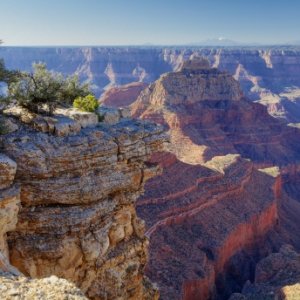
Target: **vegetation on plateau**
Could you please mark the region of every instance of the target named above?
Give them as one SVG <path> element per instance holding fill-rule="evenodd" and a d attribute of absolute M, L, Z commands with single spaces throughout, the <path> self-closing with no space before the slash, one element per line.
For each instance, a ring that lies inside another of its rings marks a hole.
<path fill-rule="evenodd" d="M 86 112 L 95 112 L 99 105 L 97 100 L 91 93 L 89 84 L 80 82 L 79 77 L 76 75 L 65 77 L 62 74 L 54 72 L 48 70 L 45 64 L 41 63 L 33 64 L 33 72 L 26 72 L 10 71 L 5 68 L 4 61 L 0 59 L 0 134 L 5 132 L 5 119 L 3 113 L 8 104 L 13 103 L 25 108 L 34 113 L 52 115 L 58 106 L 65 107 L 74 107 Z"/>
<path fill-rule="evenodd" d="M 26 108 L 30 111 L 37 113 L 52 115 L 57 106 L 60 105 L 67 107 L 72 105 L 73 101 L 78 97 L 85 97 L 90 94 L 89 85 L 80 83 L 79 79 L 77 75 L 70 76 L 66 78 L 61 74 L 49 71 L 44 63 L 33 64 L 33 73 L 24 72 L 20 73 L 17 79 L 10 84 L 8 90 L 8 95 L 10 99 L 16 100 L 19 105 Z"/>
<path fill-rule="evenodd" d="M 77 97 L 74 101 L 73 106 L 78 109 L 83 111 L 90 112 L 94 112 L 99 106 L 99 104 L 97 100 L 93 95 L 90 94 L 84 97 Z"/>
<path fill-rule="evenodd" d="M 6 69 L 4 62 L 1 58 L 0 61 L 0 134 L 4 134 L 6 132 L 5 123 L 5 119 L 3 115 L 3 111 L 5 108 L 8 102 L 8 96 L 7 98 L 4 92 L 3 92 L 7 86 L 17 78 L 18 74 L 18 72 L 14 71 L 10 71 Z M 2 44 L 2 42 L 0 39 L 0 44 Z"/>

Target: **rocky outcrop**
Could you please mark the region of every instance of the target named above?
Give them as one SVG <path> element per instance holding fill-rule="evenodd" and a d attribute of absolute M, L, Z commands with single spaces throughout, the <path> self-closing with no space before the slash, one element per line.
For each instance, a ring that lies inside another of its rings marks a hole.
<path fill-rule="evenodd" d="M 0 189 L 2 190 L 11 186 L 14 180 L 14 179 L 16 172 L 17 166 L 15 162 L 8 157 L 4 155 L 0 154 Z"/>
<path fill-rule="evenodd" d="M 89 299 L 158 299 L 158 291 L 148 279 L 143 276 L 143 270 L 147 261 L 148 240 L 144 235 L 144 222 L 136 216 L 135 201 L 142 191 L 144 183 L 159 172 L 159 168 L 152 164 L 144 164 L 152 152 L 161 151 L 167 138 L 161 127 L 147 122 L 121 119 L 113 125 L 102 123 L 86 127 L 81 125 L 81 118 L 73 119 L 80 131 L 69 131 L 63 135 L 55 136 L 56 129 L 52 134 L 36 131 L 35 123 L 21 124 L 18 131 L 2 137 L 2 152 L 8 154 L 18 164 L 14 183 L 22 188 L 20 196 L 22 207 L 19 213 L 16 228 L 9 228 L 8 247 L 11 264 L 25 275 L 32 278 L 42 278 L 54 275 L 74 283 Z M 26 286 L 38 286 L 48 281 L 30 281 Z M 61 120 L 60 115 L 54 116 L 56 128 L 60 128 Z M 20 284 L 20 291 L 24 289 Z"/>
<path fill-rule="evenodd" d="M 87 300 L 82 291 L 73 284 L 64 279 L 60 279 L 55 276 L 52 276 L 48 278 L 38 279 L 31 279 L 23 276 L 21 277 L 14 276 L 9 273 L 5 273 L 0 271 L 0 293 L 2 299 L 11 300 L 17 299 L 32 300 L 62 300 L 66 299 L 75 300 Z"/>
<path fill-rule="evenodd" d="M 249 102 L 241 93 L 237 83 L 230 75 L 213 68 L 189 72 L 183 71 L 174 72 L 166 74 L 142 92 L 136 102 L 131 105 L 132 114 L 137 117 L 153 120 L 164 125 L 169 129 L 172 145 L 172 151 L 183 161 L 191 164 L 204 163 L 219 155 L 239 153 L 244 157 L 251 159 L 259 164 L 272 164 L 275 160 L 278 165 L 293 163 L 299 158 L 299 144 L 296 137 L 299 136 L 299 131 L 295 128 L 285 126 L 279 121 L 269 116 L 265 108 L 261 105 Z"/>
<path fill-rule="evenodd" d="M 15 268 L 10 265 L 9 259 L 9 255 L 7 243 L 7 233 L 15 229 L 17 222 L 17 217 L 19 209 L 20 201 L 20 188 L 13 182 L 15 177 L 17 166 L 15 162 L 8 157 L 0 153 L 0 270 L 1 270 L 15 274 L 20 274 Z"/>
<path fill-rule="evenodd" d="M 0 53 L 9 68 L 30 71 L 33 62 L 45 62 L 50 69 L 67 74 L 77 73 L 81 79 L 90 81 L 98 97 L 103 91 L 108 90 L 105 97 L 109 96 L 106 105 L 113 106 L 113 102 L 124 105 L 124 101 L 129 104 L 132 99 L 130 95 L 136 95 L 137 90 L 134 86 L 117 87 L 135 82 L 151 83 L 160 77 L 163 73 L 177 70 L 181 64 L 195 54 L 205 56 L 210 62 L 212 66 L 228 72 L 240 83 L 245 95 L 253 101 L 259 101 L 267 106 L 270 114 L 289 122 L 300 123 L 300 98 L 299 94 L 300 86 L 300 53 L 299 46 L 281 47 L 222 47 L 182 47 L 178 48 L 172 47 L 159 48 L 149 47 L 48 47 L 1 47 Z M 112 86 L 113 90 L 109 91 Z"/>
<path fill-rule="evenodd" d="M 299 133 L 297 129 L 288 127 L 269 115 L 263 106 L 249 101 L 243 96 L 236 81 L 226 73 L 209 67 L 203 62 L 195 64 L 191 61 L 185 64 L 176 72 L 165 74 L 141 93 L 136 102 L 131 105 L 133 116 L 153 120 L 164 125 L 168 130 L 171 142 L 168 153 L 153 155 L 152 161 L 160 164 L 164 170 L 162 174 L 150 180 L 145 187 L 145 194 L 138 201 L 138 214 L 146 221 L 147 227 L 146 233 L 150 238 L 150 260 L 146 273 L 160 285 L 162 299 L 227 299 L 233 291 L 241 290 L 245 282 L 253 277 L 254 263 L 272 251 L 272 245 L 276 244 L 280 245 L 284 240 L 279 224 L 283 215 L 281 210 L 284 191 L 284 179 L 281 173 L 286 165 L 299 161 Z M 269 236 L 272 243 L 266 243 Z"/>

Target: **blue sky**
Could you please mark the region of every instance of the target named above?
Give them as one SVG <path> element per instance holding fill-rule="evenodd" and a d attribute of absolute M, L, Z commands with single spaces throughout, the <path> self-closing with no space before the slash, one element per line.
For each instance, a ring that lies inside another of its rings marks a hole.
<path fill-rule="evenodd" d="M 300 40 L 300 0 L 104 0 L 0 0 L 0 39 L 4 39 L 5 45 L 133 45 L 149 43 L 158 44 L 182 44 L 202 41 L 208 39 L 221 37 L 244 42 L 277 43 Z"/>

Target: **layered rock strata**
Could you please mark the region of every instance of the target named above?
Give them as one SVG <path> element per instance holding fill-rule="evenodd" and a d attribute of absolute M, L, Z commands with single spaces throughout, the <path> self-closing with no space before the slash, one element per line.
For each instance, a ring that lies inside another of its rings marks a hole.
<path fill-rule="evenodd" d="M 0 267 L 3 271 L 10 272 L 14 274 L 20 274 L 15 268 L 10 265 L 9 258 L 9 254 L 7 242 L 7 233 L 15 229 L 17 222 L 17 216 L 19 211 L 20 199 L 20 189 L 18 185 L 14 184 L 14 180 L 17 168 L 17 166 L 15 162 L 5 155 L 0 154 Z"/>
<path fill-rule="evenodd" d="M 268 231 L 275 226 L 278 218 L 277 197 L 275 187 L 278 180 L 273 177 L 255 169 L 252 163 L 235 155 L 219 157 L 215 167 L 223 169 L 219 171 L 200 165 L 192 165 L 181 162 L 173 155 L 166 153 L 153 161 L 161 163 L 164 168 L 163 174 L 151 180 L 146 185 L 146 194 L 138 200 L 138 214 L 147 221 L 147 234 L 150 238 L 150 259 L 147 269 L 148 276 L 158 282 L 161 290 L 162 299 L 206 299 L 223 292 L 216 289 L 216 281 L 225 272 L 230 259 L 238 252 L 247 248 L 251 250 L 261 243 Z"/>
<path fill-rule="evenodd" d="M 159 172 L 159 168 L 152 164 L 144 164 L 152 152 L 161 151 L 167 138 L 162 128 L 147 122 L 123 119 L 113 125 L 102 123 L 87 127 L 82 126 L 78 132 L 72 131 L 60 136 L 51 135 L 21 124 L 19 130 L 3 137 L 2 151 L 8 154 L 17 164 L 15 184 L 22 186 L 20 196 L 22 207 L 19 213 L 17 226 L 8 236 L 10 262 L 25 275 L 34 278 L 42 278 L 54 275 L 74 283 L 91 299 L 157 299 L 159 293 L 149 280 L 143 276 L 143 270 L 147 260 L 148 241 L 144 234 L 144 222 L 136 216 L 135 201 L 142 191 L 145 181 Z M 56 126 L 60 127 L 60 119 L 56 118 Z"/>
<path fill-rule="evenodd" d="M 237 82 L 229 75 L 216 69 L 208 68 L 208 63 L 201 59 L 196 58 L 182 65 L 181 70 L 163 75 L 156 82 L 143 91 L 131 107 L 134 116 L 155 121 L 164 125 L 168 130 L 171 139 L 170 152 L 152 156 L 152 161 L 160 164 L 164 169 L 162 175 L 152 179 L 145 186 L 145 194 L 138 201 L 138 213 L 147 222 L 147 234 L 150 238 L 150 260 L 146 272 L 160 285 L 162 299 L 227 299 L 234 290 L 241 290 L 246 280 L 253 278 L 255 262 L 272 251 L 274 244 L 280 245 L 288 235 L 280 224 L 280 218 L 286 214 L 282 212 L 283 198 L 288 198 L 283 187 L 284 181 L 281 173 L 288 164 L 296 164 L 299 159 L 299 130 L 284 125 L 279 121 L 269 116 L 266 109 L 261 105 L 248 101 L 241 91 Z M 270 238 L 271 243 L 266 242 L 271 232 L 275 238 Z"/>

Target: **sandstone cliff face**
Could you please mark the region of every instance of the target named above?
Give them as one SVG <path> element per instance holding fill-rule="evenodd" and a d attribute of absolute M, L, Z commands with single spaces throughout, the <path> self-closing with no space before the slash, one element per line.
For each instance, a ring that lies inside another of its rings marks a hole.
<path fill-rule="evenodd" d="M 246 96 L 255 101 L 257 100 L 266 105 L 270 114 L 293 123 L 300 123 L 300 75 L 300 51 L 298 46 L 293 47 L 254 47 L 236 48 L 182 47 L 177 49 L 173 47 L 162 48 L 132 47 L 74 47 L 41 48 L 33 47 L 1 47 L 0 56 L 4 58 L 8 67 L 21 70 L 30 70 L 32 63 L 41 61 L 46 62 L 49 68 L 67 74 L 77 73 L 82 80 L 90 80 L 96 92 L 99 96 L 105 89 L 134 82 L 150 83 L 159 78 L 163 73 L 178 69 L 182 62 L 197 54 L 207 57 L 212 66 L 228 72 L 239 82 Z"/>
<path fill-rule="evenodd" d="M 206 67 L 195 67 L 191 63 L 176 72 L 164 75 L 141 93 L 136 102 L 131 105 L 133 115 L 161 123 L 167 128 L 171 139 L 170 152 L 152 156 L 152 161 L 160 164 L 164 170 L 161 175 L 150 180 L 145 187 L 145 194 L 138 201 L 138 213 L 147 222 L 147 234 L 150 238 L 150 260 L 146 272 L 160 285 L 162 299 L 227 299 L 233 291 L 241 290 L 246 280 L 253 278 L 253 272 L 256 261 L 270 252 L 274 246 L 282 243 L 291 237 L 286 220 L 289 208 L 283 209 L 283 200 L 288 198 L 285 192 L 283 170 L 290 164 L 296 164 L 299 160 L 299 130 L 288 127 L 269 115 L 263 106 L 246 100 L 234 79 L 220 71 Z"/>
<path fill-rule="evenodd" d="M 8 157 L 0 153 L 0 220 L 0 269 L 1 269 L 7 272 L 19 273 L 9 264 L 9 255 L 7 243 L 7 233 L 15 229 L 17 222 L 17 217 L 19 209 L 20 199 L 20 189 L 18 185 L 14 184 L 14 179 L 16 172 L 17 166 L 15 162 Z"/>
<path fill-rule="evenodd" d="M 157 289 L 142 275 L 147 259 L 148 240 L 144 237 L 144 222 L 136 216 L 135 201 L 142 191 L 145 181 L 160 172 L 156 166 L 144 163 L 152 152 L 162 150 L 166 137 L 161 127 L 145 122 L 123 119 L 113 125 L 101 124 L 83 128 L 78 132 L 71 131 L 63 136 L 56 136 L 36 131 L 25 125 L 20 125 L 20 130 L 4 136 L 1 151 L 8 154 L 16 163 L 10 163 L 11 168 L 17 166 L 15 184 L 21 187 L 20 199 L 22 207 L 19 213 L 16 228 L 6 228 L 3 233 L 10 231 L 8 235 L 8 251 L 11 264 L 25 275 L 34 278 L 42 278 L 55 275 L 74 283 L 91 299 L 158 299 Z M 34 281 L 32 285 L 40 285 L 43 281 Z M 9 195 L 7 202 L 15 200 Z"/>
<path fill-rule="evenodd" d="M 66 300 L 64 299 L 73 300 L 85 300 L 89 299 L 85 297 L 83 292 L 73 284 L 64 279 L 60 279 L 55 276 L 39 279 L 31 279 L 24 276 L 20 276 L 18 277 L 11 274 L 0 271 L 0 290 L 1 298 L 7 300 L 23 299 L 26 300 Z"/>

